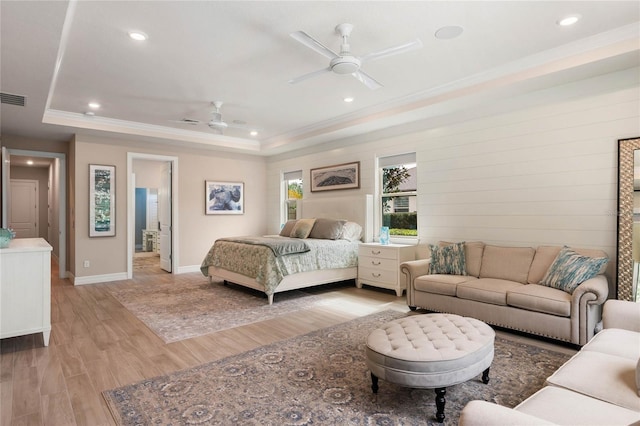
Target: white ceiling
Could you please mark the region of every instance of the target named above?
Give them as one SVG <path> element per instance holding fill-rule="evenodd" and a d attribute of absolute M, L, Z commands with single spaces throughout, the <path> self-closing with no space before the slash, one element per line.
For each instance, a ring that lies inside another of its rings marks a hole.
<path fill-rule="evenodd" d="M 640 1 L 521 1 L 499 2 L 471 1 L 352 2 L 240 1 L 4 1 L 0 1 L 1 92 L 27 96 L 26 107 L 2 104 L 0 120 L 2 134 L 54 140 L 69 140 L 73 133 L 100 134 L 230 150 L 270 155 L 478 107 L 479 100 L 486 102 L 618 70 L 640 66 Z M 301 29 L 335 52 L 341 43 L 333 28 L 344 21 L 355 25 L 350 42 L 353 53 L 359 56 L 420 38 L 424 48 L 364 64 L 362 69 L 385 86 L 372 91 L 351 76 L 329 73 L 292 85 L 288 80 L 328 66 L 329 60 L 294 40 L 289 34 Z M 259 135 L 251 138 L 244 129 L 227 129 L 224 136 L 216 135 L 207 126 L 213 100 L 223 100 L 222 117 L 228 123 L 238 120 L 260 129 Z M 438 40 L 434 35 L 439 28 L 452 25 L 464 27 L 463 35 L 451 40 Z M 570 14 L 582 15 L 578 24 L 568 28 L 557 26 L 558 19 Z M 150 36 L 144 43 L 131 40 L 126 33 L 139 29 Z M 85 115 L 91 100 L 102 104 L 93 117 Z M 195 126 L 174 122 L 187 117 L 204 122 Z M 354 96 L 354 103 L 343 103 L 344 96 Z"/>

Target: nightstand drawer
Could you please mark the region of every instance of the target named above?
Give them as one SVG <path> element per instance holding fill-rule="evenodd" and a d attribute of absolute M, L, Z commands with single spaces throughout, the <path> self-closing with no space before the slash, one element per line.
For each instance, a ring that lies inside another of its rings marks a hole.
<path fill-rule="evenodd" d="M 365 283 L 371 282 L 382 283 L 393 285 L 397 284 L 397 280 L 398 278 L 396 270 L 388 270 L 365 267 L 358 267 L 358 279 Z"/>
<path fill-rule="evenodd" d="M 398 260 L 398 250 L 394 248 L 388 247 L 383 247 L 380 245 L 370 245 L 362 244 L 359 248 L 359 256 L 373 257 L 378 258 L 391 259 Z"/>
<path fill-rule="evenodd" d="M 359 266 L 366 268 L 380 270 L 385 270 L 396 271 L 398 264 L 396 259 L 392 259 L 382 258 L 367 256 L 359 256 Z"/>

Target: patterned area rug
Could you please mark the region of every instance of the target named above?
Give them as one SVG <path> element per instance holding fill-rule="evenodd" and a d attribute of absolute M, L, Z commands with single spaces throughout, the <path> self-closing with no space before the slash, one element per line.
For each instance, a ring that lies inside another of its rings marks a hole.
<path fill-rule="evenodd" d="M 219 282 L 208 284 L 208 279 L 197 273 L 193 273 L 174 278 L 169 275 L 171 281 L 163 281 L 160 276 L 156 282 L 141 284 L 135 280 L 107 286 L 108 291 L 135 316 L 143 322 L 166 343 L 173 342 L 243 325 L 273 318 L 303 309 L 307 309 L 327 303 L 321 298 L 302 291 L 289 291 L 277 294 L 273 305 L 268 305 L 267 299 L 264 293 L 232 284 L 226 286 Z"/>
<path fill-rule="evenodd" d="M 104 392 L 104 396 L 118 424 L 126 425 L 145 424 L 178 424 L 311 425 L 439 425 L 435 419 L 435 394 L 433 390 L 404 388 L 381 380 L 377 396 L 372 393 L 370 378 L 365 362 L 364 343 L 369 332 L 380 324 L 405 315 L 399 312 L 385 311 L 279 342 L 196 367 Z M 484 385 L 480 377 L 446 389 L 445 424 L 457 424 L 460 410 L 472 399 L 481 399 L 512 407 L 542 387 L 546 378 L 568 359 L 567 355 L 497 337 L 489 384 Z"/>

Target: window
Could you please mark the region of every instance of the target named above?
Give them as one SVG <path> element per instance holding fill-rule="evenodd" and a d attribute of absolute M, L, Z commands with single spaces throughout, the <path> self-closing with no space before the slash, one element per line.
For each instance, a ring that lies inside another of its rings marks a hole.
<path fill-rule="evenodd" d="M 285 172 L 283 181 L 284 183 L 285 205 L 285 217 L 284 223 L 288 220 L 297 218 L 297 200 L 302 199 L 303 197 L 303 188 L 302 171 Z"/>
<path fill-rule="evenodd" d="M 381 194 L 380 198 L 381 208 L 381 225 L 389 227 L 391 236 L 400 237 L 417 237 L 417 170 L 415 153 L 399 155 L 379 158 L 379 162 L 381 185 Z"/>

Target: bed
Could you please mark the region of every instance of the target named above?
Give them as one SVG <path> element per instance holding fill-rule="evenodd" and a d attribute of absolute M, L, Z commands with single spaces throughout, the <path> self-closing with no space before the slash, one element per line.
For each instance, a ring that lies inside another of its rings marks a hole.
<path fill-rule="evenodd" d="M 215 279 L 248 287 L 264 292 L 267 296 L 268 304 L 273 304 L 275 293 L 357 278 L 357 255 L 359 243 L 371 241 L 373 236 L 372 218 L 373 204 L 372 195 L 325 197 L 298 202 L 298 216 L 304 218 L 300 222 L 308 225 L 313 222 L 309 237 L 318 236 L 318 230 L 327 231 L 327 226 L 332 227 L 330 232 L 335 232 L 335 222 L 342 222 L 347 239 L 307 238 L 290 238 L 278 235 L 260 237 L 250 236 L 233 237 L 217 239 L 212 246 L 202 262 L 201 271 L 213 283 Z M 353 234 L 359 226 L 359 238 L 353 238 Z M 294 227 L 296 223 L 287 222 L 286 227 Z"/>

